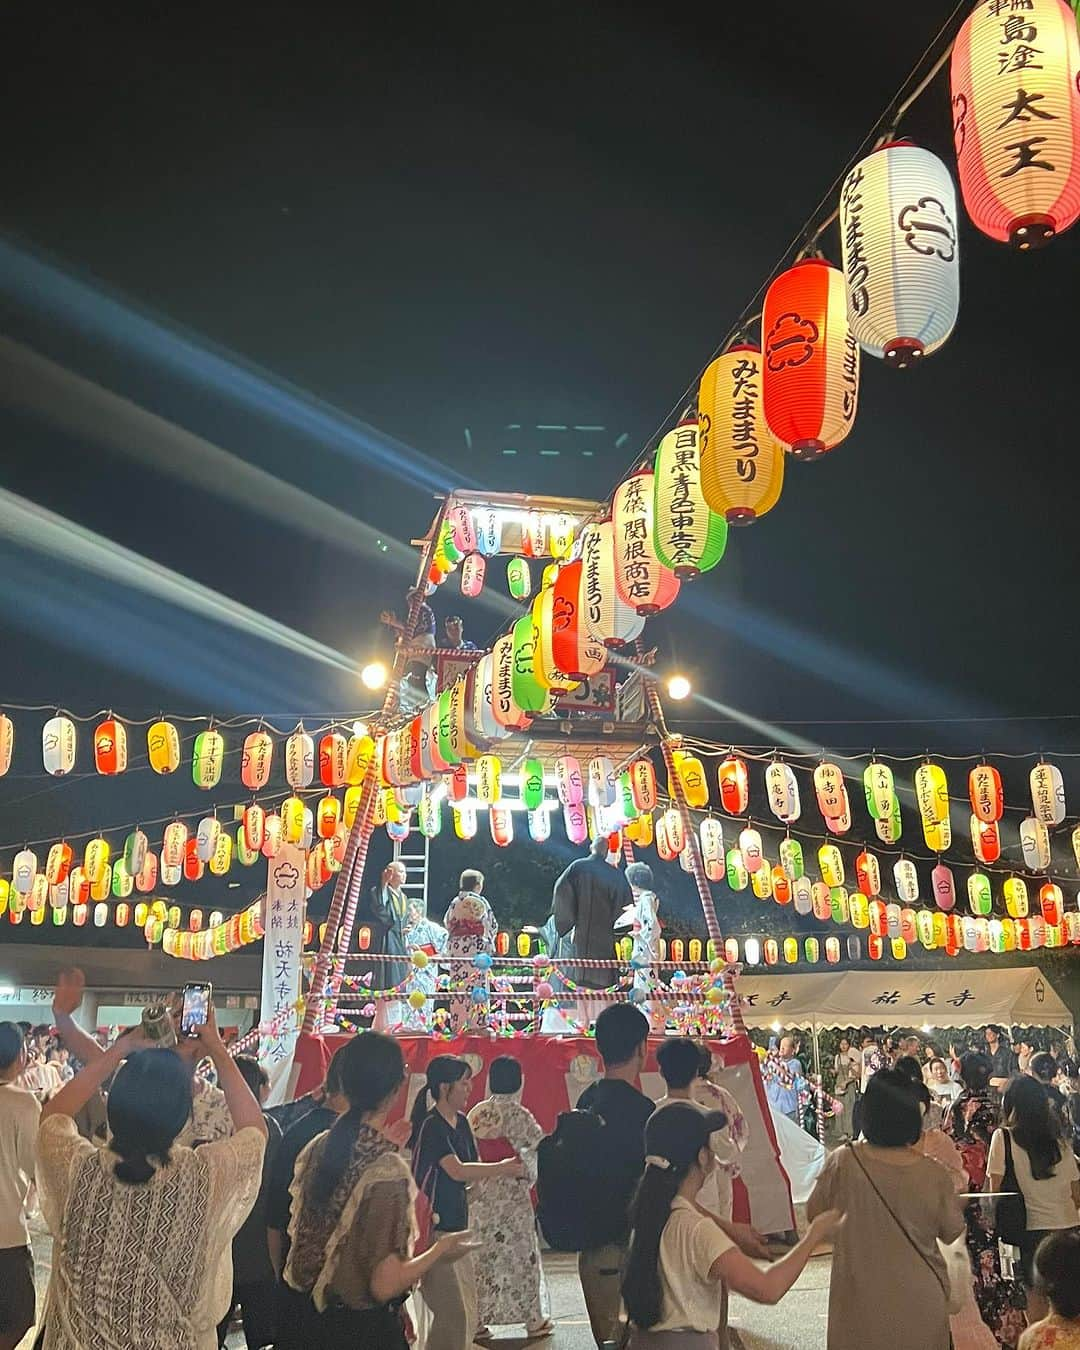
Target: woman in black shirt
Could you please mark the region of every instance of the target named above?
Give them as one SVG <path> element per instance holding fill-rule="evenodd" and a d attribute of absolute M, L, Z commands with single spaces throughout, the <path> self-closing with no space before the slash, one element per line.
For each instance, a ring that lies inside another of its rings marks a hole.
<path fill-rule="evenodd" d="M 495 1176 L 522 1176 L 523 1164 L 517 1157 L 494 1163 L 479 1163 L 475 1141 L 464 1113 L 471 1090 L 471 1070 L 466 1060 L 453 1055 L 438 1055 L 428 1064 L 425 1087 L 418 1093 L 411 1112 L 412 1127 L 413 1173 L 422 1197 L 420 1206 L 430 1206 L 432 1239 L 442 1234 L 462 1231 L 468 1228 L 467 1183 Z M 472 1260 L 467 1256 L 453 1264 L 434 1265 L 421 1282 L 421 1292 L 432 1317 L 425 1350 L 457 1350 L 472 1344 L 477 1327 L 476 1291 Z"/>

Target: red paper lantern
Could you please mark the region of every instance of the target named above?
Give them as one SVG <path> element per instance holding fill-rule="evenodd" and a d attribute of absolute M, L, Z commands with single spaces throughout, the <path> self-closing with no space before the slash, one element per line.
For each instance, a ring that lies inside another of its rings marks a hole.
<path fill-rule="evenodd" d="M 117 775 L 124 772 L 127 766 L 127 740 L 126 729 L 123 723 L 112 717 L 101 723 L 96 729 L 94 735 L 94 749 L 96 770 L 99 774 L 109 776 Z"/>
<path fill-rule="evenodd" d="M 749 780 L 746 764 L 740 757 L 729 757 L 722 762 L 718 770 L 718 780 L 722 806 L 730 815 L 744 815 L 748 807 L 749 792 Z"/>
<path fill-rule="evenodd" d="M 198 841 L 195 837 L 186 842 L 184 853 L 183 871 L 186 881 L 198 881 L 204 873 L 205 865 L 198 853 Z"/>
<path fill-rule="evenodd" d="M 981 764 L 972 769 L 969 774 L 969 797 L 974 815 L 982 822 L 995 822 L 1000 820 L 1004 806 L 1001 776 L 997 769 L 987 764 Z"/>
<path fill-rule="evenodd" d="M 806 259 L 786 271 L 771 284 L 765 298 L 762 322 L 764 367 L 762 375 L 764 416 L 776 439 L 789 444 L 795 458 L 814 458 L 844 440 L 853 425 L 857 402 L 859 374 L 859 347 L 848 328 L 846 288 L 843 274 L 821 259 Z"/>
<path fill-rule="evenodd" d="M 319 746 L 319 769 L 321 781 L 325 786 L 334 787 L 342 786 L 346 780 L 347 756 L 348 741 L 346 737 L 337 731 L 325 735 L 321 738 Z"/>
<path fill-rule="evenodd" d="M 1003 7 L 996 0 L 976 4 L 957 36 L 951 57 L 951 81 L 957 166 L 964 203 L 975 226 L 988 236 L 1024 250 L 1042 245 L 1080 218 L 1080 50 L 1076 19 L 1064 0 L 1027 0 Z"/>

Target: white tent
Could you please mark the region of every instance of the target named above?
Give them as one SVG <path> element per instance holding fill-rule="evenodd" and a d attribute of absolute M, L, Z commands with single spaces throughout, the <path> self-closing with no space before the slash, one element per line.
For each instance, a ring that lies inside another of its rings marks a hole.
<path fill-rule="evenodd" d="M 786 1028 L 888 1026 L 978 1027 L 989 1024 L 1070 1027 L 1074 1016 L 1037 967 L 1010 967 L 927 971 L 895 970 L 806 973 L 742 973 L 735 981 L 744 1020 L 750 1028 L 776 1025 Z"/>

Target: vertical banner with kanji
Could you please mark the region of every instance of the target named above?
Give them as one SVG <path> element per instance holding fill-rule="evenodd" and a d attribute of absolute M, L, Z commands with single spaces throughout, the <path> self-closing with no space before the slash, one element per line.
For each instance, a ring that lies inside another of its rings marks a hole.
<path fill-rule="evenodd" d="M 292 844 L 283 843 L 274 857 L 269 860 L 265 907 L 263 968 L 260 1026 L 274 1029 L 260 1038 L 259 1058 L 270 1075 L 270 1105 L 289 1100 L 291 1072 L 301 1016 L 297 1009 L 301 988 L 300 978 L 305 914 L 306 857 L 303 850 Z"/>

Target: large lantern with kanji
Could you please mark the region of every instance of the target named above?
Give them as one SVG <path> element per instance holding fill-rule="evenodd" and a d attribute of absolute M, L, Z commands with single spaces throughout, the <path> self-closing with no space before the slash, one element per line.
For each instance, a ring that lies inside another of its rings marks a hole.
<path fill-rule="evenodd" d="M 955 325 L 959 298 L 959 272 L 956 199 L 952 179 L 944 163 L 929 151 L 908 142 L 895 142 L 877 149 L 854 166 L 845 179 L 840 200 L 840 225 L 850 330 L 862 348 L 897 368 L 906 368 L 942 345 Z"/>
<path fill-rule="evenodd" d="M 677 596 L 681 584 L 674 573 L 660 561 L 654 546 L 654 475 L 650 470 L 633 474 L 618 486 L 613 501 L 612 518 L 616 591 L 620 599 L 639 615 L 651 615 L 669 606 Z"/>
<path fill-rule="evenodd" d="M 698 421 L 694 419 L 682 423 L 663 437 L 657 450 L 653 468 L 654 488 L 654 544 L 657 558 L 680 578 L 691 578 L 714 567 L 722 558 L 726 544 L 728 526 L 723 516 L 713 511 L 707 503 L 702 487 Z"/>
<path fill-rule="evenodd" d="M 596 642 L 612 648 L 621 647 L 641 633 L 645 622 L 635 609 L 621 599 L 617 590 L 615 576 L 615 547 L 612 521 L 589 524 L 582 532 L 581 557 L 583 566 L 580 596 L 580 613 L 589 636 Z"/>
<path fill-rule="evenodd" d="M 767 426 L 762 407 L 762 356 L 757 346 L 739 344 L 711 362 L 700 382 L 698 398 L 699 440 L 702 491 L 707 505 L 730 524 L 749 524 L 769 511 L 777 503 L 783 483 L 785 451 Z"/>
<path fill-rule="evenodd" d="M 956 37 L 951 60 L 951 82 L 957 167 L 965 206 L 975 226 L 990 237 L 1024 250 L 1041 246 L 1080 218 L 1080 47 L 1076 20 L 1065 0 L 979 0 Z"/>
<path fill-rule="evenodd" d="M 793 457 L 810 459 L 842 442 L 853 425 L 857 403 L 859 372 L 859 347 L 848 327 L 844 274 L 821 259 L 804 259 L 777 277 L 766 292 L 762 319 L 763 363 L 762 385 L 764 414 L 769 427 L 778 440 L 790 446 Z"/>

